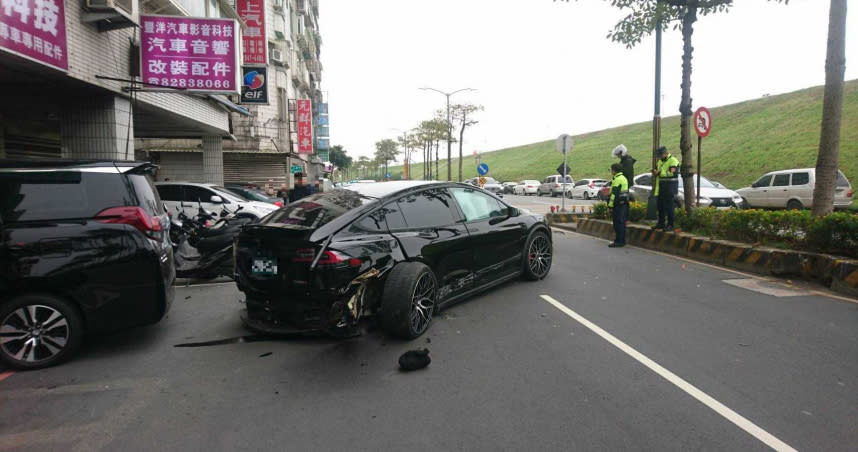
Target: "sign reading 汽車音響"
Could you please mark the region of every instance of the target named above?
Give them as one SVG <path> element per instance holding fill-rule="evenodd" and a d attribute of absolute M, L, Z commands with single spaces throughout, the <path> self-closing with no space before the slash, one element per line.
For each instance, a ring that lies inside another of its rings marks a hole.
<path fill-rule="evenodd" d="M 265 17 L 265 0 L 237 0 L 236 5 L 236 11 L 247 26 L 246 30 L 242 37 L 243 57 L 243 65 L 267 65 L 267 61 L 268 42 L 266 38 Z"/>
<path fill-rule="evenodd" d="M 174 16 L 140 15 L 141 51 L 141 67 L 142 81 L 151 85 L 182 89 L 190 91 L 224 94 L 240 94 L 242 72 L 238 60 L 241 53 L 238 42 L 240 31 L 234 19 L 195 18 Z"/>
<path fill-rule="evenodd" d="M 303 153 L 312 154 L 314 150 L 313 145 L 312 112 L 312 101 L 307 99 L 300 99 L 296 101 L 296 123 L 298 131 L 298 152 Z"/>
<path fill-rule="evenodd" d="M 17 55 L 64 71 L 68 71 L 68 64 L 64 2 L 60 0 L 1 0 L 0 5 L 0 50 L 9 52 Z"/>

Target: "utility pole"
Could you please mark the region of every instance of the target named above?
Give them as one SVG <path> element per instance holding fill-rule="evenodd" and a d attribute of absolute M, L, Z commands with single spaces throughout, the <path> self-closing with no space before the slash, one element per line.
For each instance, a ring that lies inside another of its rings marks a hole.
<path fill-rule="evenodd" d="M 657 16 L 655 28 L 656 41 L 655 66 L 655 84 L 653 130 L 653 141 L 651 161 L 651 169 L 656 170 L 656 150 L 660 147 L 661 127 L 660 107 L 661 103 L 661 56 L 662 36 L 661 5 L 663 0 L 657 0 L 656 11 Z M 655 190 L 655 186 L 650 192 L 647 204 L 647 219 L 655 219 L 657 216 L 657 202 L 654 196 Z"/>
<path fill-rule="evenodd" d="M 446 98 L 447 128 L 447 151 L 448 149 L 447 160 L 448 164 L 447 166 L 448 174 L 447 180 L 452 181 L 452 166 L 450 165 L 451 159 L 451 149 L 452 129 L 450 107 L 450 96 L 462 91 L 476 91 L 476 89 L 470 88 L 464 88 L 449 93 L 428 87 L 424 87 L 420 90 L 429 90 L 437 92 L 445 96 Z M 436 161 L 436 173 L 437 171 L 437 159 Z M 440 176 L 437 173 L 436 176 Z"/>

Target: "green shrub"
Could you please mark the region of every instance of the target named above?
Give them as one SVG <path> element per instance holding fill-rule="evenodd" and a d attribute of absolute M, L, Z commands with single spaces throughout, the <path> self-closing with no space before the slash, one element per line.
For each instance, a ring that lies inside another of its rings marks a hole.
<path fill-rule="evenodd" d="M 631 222 L 638 222 L 646 218 L 647 207 L 646 203 L 636 202 L 630 202 L 630 211 L 629 218 Z"/>
<path fill-rule="evenodd" d="M 858 214 L 843 212 L 835 212 L 824 217 L 813 219 L 806 231 L 806 244 L 813 249 L 825 252 L 851 256 L 858 256 Z"/>
<path fill-rule="evenodd" d="M 611 217 L 610 210 L 605 202 L 600 202 L 593 205 L 593 209 L 592 212 L 591 217 L 597 219 L 610 219 Z"/>

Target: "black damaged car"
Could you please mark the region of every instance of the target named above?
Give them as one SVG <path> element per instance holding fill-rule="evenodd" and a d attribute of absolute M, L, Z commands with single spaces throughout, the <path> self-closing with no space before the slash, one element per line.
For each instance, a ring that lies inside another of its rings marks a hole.
<path fill-rule="evenodd" d="M 495 196 L 469 185 L 454 183 L 405 181 L 354 185 L 349 188 L 313 195 L 291 204 L 244 228 L 237 239 L 235 269 L 238 288 L 245 293 L 247 309 L 242 318 L 248 328 L 265 333 L 288 333 L 325 330 L 336 334 L 350 333 L 363 317 L 371 315 L 388 334 L 405 339 L 416 338 L 426 331 L 438 309 L 496 285 L 521 277 L 528 280 L 538 280 L 547 276 L 552 263 L 552 240 L 550 230 L 542 217 L 511 207 Z"/>

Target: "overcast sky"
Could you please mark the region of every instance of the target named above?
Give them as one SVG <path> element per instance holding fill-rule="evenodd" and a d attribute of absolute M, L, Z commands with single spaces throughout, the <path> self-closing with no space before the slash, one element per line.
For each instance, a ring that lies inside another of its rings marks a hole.
<path fill-rule="evenodd" d="M 601 0 L 556 3 L 551 0 L 321 0 L 320 5 L 323 74 L 322 87 L 329 100 L 331 145 L 343 145 L 351 156 L 373 155 L 375 141 L 395 137 L 445 106 L 445 96 L 417 88 L 430 87 L 449 92 L 465 87 L 479 90 L 455 94 L 450 102 L 472 102 L 486 107 L 478 116 L 480 123 L 466 131 L 464 152 L 493 150 L 551 139 L 562 133 L 577 134 L 653 119 L 654 36 L 630 50 L 605 38 L 624 13 Z M 785 6 L 761 0 L 738 0 L 729 13 L 700 18 L 695 25 L 692 88 L 694 107 L 714 107 L 823 84 L 829 1 L 825 0 L 792 0 Z M 679 31 L 671 30 L 664 34 L 662 67 L 662 116 L 677 116 L 680 93 L 682 40 Z M 853 7 L 847 19 L 846 80 L 858 79 L 855 44 L 858 37 L 858 15 Z"/>

